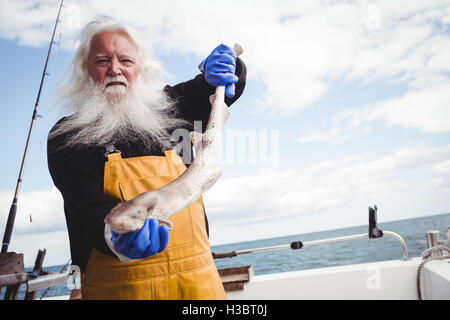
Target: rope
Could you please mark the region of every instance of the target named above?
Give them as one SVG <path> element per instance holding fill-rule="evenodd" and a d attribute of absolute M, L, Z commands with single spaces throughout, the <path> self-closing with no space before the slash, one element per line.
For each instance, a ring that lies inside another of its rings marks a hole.
<path fill-rule="evenodd" d="M 417 289 L 418 299 L 422 301 L 421 284 L 421 273 L 425 264 L 431 261 L 449 259 L 450 257 L 450 251 L 448 247 L 442 246 L 436 246 L 425 250 L 422 254 L 422 258 L 425 260 L 419 265 L 418 269 L 417 280 Z M 447 255 L 432 257 L 431 256 L 432 253 L 438 251 L 447 251 Z"/>

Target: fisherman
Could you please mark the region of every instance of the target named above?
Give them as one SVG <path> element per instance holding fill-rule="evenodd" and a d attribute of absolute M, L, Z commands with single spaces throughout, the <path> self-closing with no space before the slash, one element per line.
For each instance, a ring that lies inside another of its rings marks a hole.
<path fill-rule="evenodd" d="M 199 66 L 201 73 L 191 80 L 172 86 L 162 84 L 160 76 L 162 72 L 160 65 L 151 57 L 130 28 L 107 19 L 88 23 L 81 33 L 80 45 L 71 64 L 71 76 L 61 90 L 61 108 L 70 114 L 59 120 L 51 130 L 48 139 L 48 167 L 54 183 L 63 196 L 64 208 L 69 235 L 72 263 L 81 269 L 82 299 L 226 299 L 225 293 L 211 254 L 208 238 L 208 225 L 201 196 L 193 203 L 170 218 L 175 228 L 171 231 L 155 219 L 147 219 L 142 227 L 134 232 L 117 234 L 105 225 L 104 218 L 119 201 L 127 201 L 146 191 L 162 187 L 181 175 L 188 165 L 174 149 L 179 142 L 171 138 L 173 131 L 182 127 L 192 132 L 194 121 L 201 121 L 203 131 L 208 121 L 211 108 L 209 98 L 220 84 L 225 86 L 225 103 L 229 106 L 241 96 L 245 86 L 246 66 L 230 47 L 220 44 Z"/>

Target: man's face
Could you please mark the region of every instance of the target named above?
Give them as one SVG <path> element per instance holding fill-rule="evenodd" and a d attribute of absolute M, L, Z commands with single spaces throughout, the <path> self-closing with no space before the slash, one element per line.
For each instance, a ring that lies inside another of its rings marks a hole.
<path fill-rule="evenodd" d="M 125 33 L 119 31 L 117 32 L 106 32 L 96 35 L 92 38 L 90 50 L 87 63 L 88 69 L 88 73 L 96 85 L 101 85 L 105 84 L 105 91 L 112 90 L 118 92 L 126 92 L 129 86 L 133 85 L 140 72 L 137 47 L 131 41 Z M 110 77 L 117 78 L 125 78 L 127 83 L 124 81 L 113 81 L 108 83 Z M 108 79 L 106 84 L 105 79 Z"/>

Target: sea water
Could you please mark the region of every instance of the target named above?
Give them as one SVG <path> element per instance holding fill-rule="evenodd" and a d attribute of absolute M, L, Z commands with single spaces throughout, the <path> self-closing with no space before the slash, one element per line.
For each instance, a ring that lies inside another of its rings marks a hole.
<path fill-rule="evenodd" d="M 252 265 L 256 275 L 329 267 L 389 260 L 398 260 L 403 259 L 403 252 L 399 240 L 385 234 L 382 238 L 374 239 L 367 238 L 305 247 L 297 250 L 285 249 L 241 255 L 232 258 L 216 259 L 215 263 L 219 269 L 233 267 Z M 420 257 L 422 252 L 427 249 L 426 244 L 426 231 L 439 230 L 441 240 L 447 241 L 447 229 L 450 225 L 450 213 L 431 216 L 383 223 L 379 223 L 378 227 L 382 230 L 395 232 L 403 238 L 406 244 L 409 257 Z M 302 234 L 259 240 L 221 245 L 210 247 L 214 253 L 243 250 L 289 244 L 294 241 L 300 241 L 304 242 L 344 236 L 364 233 L 368 233 L 368 225 L 341 229 Z M 58 285 L 47 290 L 43 289 L 37 293 L 36 298 L 70 295 L 71 290 L 68 285 Z M 64 265 L 43 267 L 44 271 L 55 272 L 60 272 Z M 23 299 L 26 289 L 26 285 L 21 285 L 18 298 Z M 0 297 L 3 298 L 4 288 Z"/>

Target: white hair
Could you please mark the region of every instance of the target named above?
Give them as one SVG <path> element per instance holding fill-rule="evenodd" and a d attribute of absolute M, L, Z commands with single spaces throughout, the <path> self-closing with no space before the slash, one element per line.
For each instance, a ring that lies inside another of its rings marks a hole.
<path fill-rule="evenodd" d="M 89 23 L 83 30 L 81 34 L 79 47 L 69 67 L 71 74 L 67 82 L 62 85 L 59 92 L 59 106 L 62 111 L 72 113 L 66 120 L 54 129 L 49 135 L 50 139 L 70 133 L 65 138 L 64 146 L 87 145 L 103 145 L 116 142 L 119 140 L 126 141 L 140 139 L 148 149 L 158 145 L 164 148 L 170 147 L 170 130 L 187 126 L 187 121 L 177 117 L 175 102 L 170 100 L 162 89 L 160 77 L 162 73 L 162 68 L 156 60 L 150 58 L 147 50 L 137 39 L 135 32 L 127 26 L 119 24 L 112 20 L 103 18 Z M 88 73 L 87 62 L 93 36 L 106 32 L 124 32 L 137 47 L 140 71 L 135 84 L 129 91 L 123 99 L 105 99 L 105 92 L 101 90 L 101 86 L 95 85 L 93 80 Z"/>

